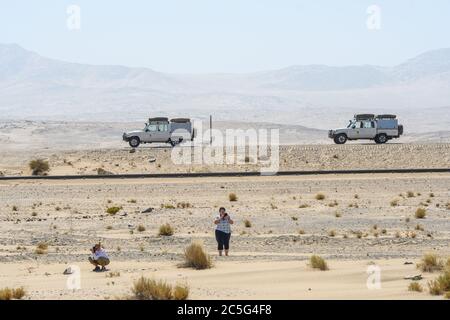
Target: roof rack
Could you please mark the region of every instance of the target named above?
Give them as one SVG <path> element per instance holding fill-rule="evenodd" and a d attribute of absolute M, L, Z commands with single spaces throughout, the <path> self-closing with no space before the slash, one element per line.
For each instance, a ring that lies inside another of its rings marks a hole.
<path fill-rule="evenodd" d="M 188 118 L 174 118 L 170 120 L 170 122 L 179 123 L 185 123 L 190 122 L 190 119 Z"/>
<path fill-rule="evenodd" d="M 367 120 L 374 119 L 375 117 L 375 115 L 373 114 L 355 114 L 355 119 L 359 121 L 360 120 Z"/>
<path fill-rule="evenodd" d="M 382 115 L 377 115 L 376 118 L 379 119 L 396 119 L 396 115 L 388 114 L 380 114 Z"/>
<path fill-rule="evenodd" d="M 149 122 L 167 122 L 170 120 L 166 117 L 155 117 L 153 118 L 149 118 Z"/>

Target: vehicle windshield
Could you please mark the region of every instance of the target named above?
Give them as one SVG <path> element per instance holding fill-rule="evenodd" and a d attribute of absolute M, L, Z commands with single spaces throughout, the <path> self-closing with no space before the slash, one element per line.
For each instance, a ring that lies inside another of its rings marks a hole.
<path fill-rule="evenodd" d="M 349 128 L 353 125 L 355 125 L 356 121 L 354 120 L 350 120 L 348 125 L 347 128 Z"/>

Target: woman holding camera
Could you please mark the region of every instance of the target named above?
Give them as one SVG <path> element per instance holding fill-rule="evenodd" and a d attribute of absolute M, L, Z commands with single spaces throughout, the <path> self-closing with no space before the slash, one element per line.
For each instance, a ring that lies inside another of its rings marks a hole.
<path fill-rule="evenodd" d="M 229 249 L 229 245 L 231 234 L 231 229 L 230 225 L 234 223 L 234 222 L 231 218 L 226 211 L 224 207 L 219 208 L 219 214 L 214 221 L 216 226 L 215 235 L 218 246 L 219 256 L 222 256 L 222 252 L 225 248 L 225 256 L 228 256 Z"/>

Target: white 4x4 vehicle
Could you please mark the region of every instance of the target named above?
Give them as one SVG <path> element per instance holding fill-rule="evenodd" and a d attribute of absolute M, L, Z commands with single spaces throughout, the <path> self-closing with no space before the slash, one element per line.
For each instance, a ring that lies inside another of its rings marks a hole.
<path fill-rule="evenodd" d="M 136 148 L 142 143 L 169 143 L 174 146 L 184 141 L 193 140 L 195 135 L 194 129 L 189 119 L 181 118 L 171 119 L 169 122 L 169 119 L 164 117 L 159 117 L 155 118 L 150 118 L 148 123 L 146 123 L 144 129 L 127 132 L 123 133 L 123 140 L 128 142 L 131 147 Z"/>
<path fill-rule="evenodd" d="M 403 126 L 398 124 L 398 121 L 395 115 L 387 115 L 389 114 L 375 116 L 374 114 L 360 114 L 354 116 L 354 119 L 349 121 L 347 128 L 338 129 L 329 131 L 328 136 L 333 139 L 336 144 L 343 144 L 348 140 L 355 140 L 364 139 L 373 140 L 378 144 L 382 144 L 393 138 L 399 138 L 403 133 Z"/>

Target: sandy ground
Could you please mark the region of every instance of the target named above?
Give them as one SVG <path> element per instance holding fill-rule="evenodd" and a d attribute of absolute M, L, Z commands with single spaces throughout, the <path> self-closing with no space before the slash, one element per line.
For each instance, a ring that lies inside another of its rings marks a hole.
<path fill-rule="evenodd" d="M 208 149 L 197 148 L 192 151 L 192 157 L 187 157 L 188 161 L 176 165 L 176 157 L 172 156 L 173 149 L 166 146 L 145 146 L 137 148 L 135 153 L 130 153 L 130 147 L 103 149 L 75 150 L 66 151 L 62 150 L 18 151 L 13 151 L 5 149 L 0 150 L 0 175 L 30 175 L 31 171 L 28 166 L 29 161 L 35 159 L 44 159 L 48 161 L 50 166 L 49 175 L 80 174 L 89 174 L 96 175 L 99 169 L 105 170 L 113 174 L 128 173 L 204 172 L 227 171 L 258 171 L 273 164 L 278 164 L 279 170 L 313 170 L 358 169 L 407 168 L 448 168 L 450 163 L 450 144 L 401 144 L 389 143 L 385 145 L 377 145 L 373 143 L 368 144 L 328 145 L 283 145 L 279 147 L 279 161 L 274 157 L 269 148 L 267 155 L 255 154 L 249 150 L 242 154 L 239 164 L 237 155 L 231 163 L 227 165 L 226 152 L 221 157 L 217 157 L 218 163 L 210 164 L 207 160 Z M 176 152 L 191 153 L 191 148 L 182 147 L 176 148 Z M 196 154 L 204 155 L 204 160 L 195 160 Z"/>
<path fill-rule="evenodd" d="M 420 273 L 410 262 L 416 263 L 425 252 L 436 252 L 443 257 L 450 256 L 450 174 L 365 174 L 361 175 L 327 176 L 164 179 L 64 181 L 0 181 L 0 265 L 2 286 L 24 286 L 29 293 L 28 298 L 86 299 L 113 299 L 129 295 L 133 280 L 142 275 L 190 284 L 192 299 L 263 298 L 285 299 L 324 298 L 391 299 L 410 298 L 414 299 L 435 298 L 427 293 L 412 293 L 407 290 L 408 282 L 403 276 Z M 224 205 L 234 220 L 231 257 L 218 258 L 216 254 L 212 220 L 218 207 Z M 200 271 L 178 268 L 184 248 L 194 239 L 203 241 L 215 264 L 213 269 Z M 111 271 L 120 272 L 120 277 L 109 278 L 105 273 L 92 273 L 86 260 L 92 243 L 101 240 L 112 258 Z M 81 289 L 74 292 L 66 289 L 67 276 L 62 275 L 63 269 L 72 264 L 81 266 Z M 382 290 L 367 290 L 367 267 L 370 263 L 381 267 Z M 329 262 L 331 270 L 323 272 L 310 269 L 306 262 L 312 254 L 319 254 Z M 169 223 L 176 229 L 173 236 L 163 238 L 156 233 L 162 223 Z M 48 254 L 35 254 L 36 245 L 41 242 L 49 243 Z M 414 212 L 419 207 L 427 208 L 426 219 L 415 219 Z M 105 213 L 106 208 L 115 205 L 124 207 L 116 216 Z M 161 208 L 169 203 L 175 207 L 181 202 L 190 203 L 188 208 Z M 238 201 L 228 202 L 229 192 L 237 193 Z M 424 274 L 423 285 L 436 275 Z M 316 193 L 324 193 L 325 200 L 315 200 Z M 246 218 L 253 224 L 249 229 L 243 224 Z M 145 225 L 146 231 L 138 232 L 137 225 Z M 150 206 L 154 210 L 150 213 L 141 213 Z M 399 201 L 397 206 L 390 205 L 393 199 Z"/>

